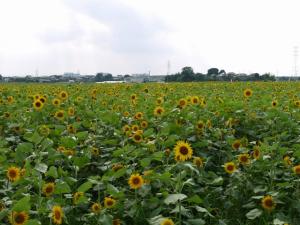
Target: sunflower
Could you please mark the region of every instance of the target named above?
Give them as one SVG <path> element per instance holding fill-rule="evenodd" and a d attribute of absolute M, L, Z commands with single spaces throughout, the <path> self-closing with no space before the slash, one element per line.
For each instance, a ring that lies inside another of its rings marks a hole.
<path fill-rule="evenodd" d="M 256 145 L 256 147 L 254 147 L 252 155 L 254 159 L 257 159 L 255 160 L 259 159 L 261 154 L 259 149 Z"/>
<path fill-rule="evenodd" d="M 53 105 L 57 107 L 58 106 L 62 103 L 61 102 L 59 99 L 53 99 L 52 102 Z"/>
<path fill-rule="evenodd" d="M 128 181 L 128 185 L 129 184 L 131 189 L 137 189 L 141 188 L 144 183 L 144 181 L 142 177 L 142 175 L 141 177 L 138 173 L 136 174 L 132 174 L 129 179 Z"/>
<path fill-rule="evenodd" d="M 263 208 L 269 211 L 273 210 L 275 208 L 276 204 L 273 199 L 272 196 L 268 195 L 266 196 L 264 196 L 261 202 Z"/>
<path fill-rule="evenodd" d="M 240 140 L 235 140 L 232 144 L 232 148 L 236 150 L 237 150 L 241 147 L 241 143 Z"/>
<path fill-rule="evenodd" d="M 62 110 L 58 110 L 60 111 L 55 112 L 55 118 L 60 119 L 58 120 L 63 120 L 64 118 L 64 111 Z"/>
<path fill-rule="evenodd" d="M 45 103 L 47 98 L 43 96 L 38 99 L 43 103 Z"/>
<path fill-rule="evenodd" d="M 205 125 L 203 121 L 201 120 L 197 122 L 196 127 L 198 130 L 201 130 L 205 128 Z"/>
<path fill-rule="evenodd" d="M 124 117 L 127 117 L 131 114 L 127 111 L 125 111 L 123 114 Z"/>
<path fill-rule="evenodd" d="M 12 96 L 8 96 L 7 98 L 7 102 L 10 104 L 14 102 L 14 97 Z"/>
<path fill-rule="evenodd" d="M 131 130 L 135 132 L 138 130 L 139 130 L 139 126 L 137 125 L 132 125 Z"/>
<path fill-rule="evenodd" d="M 56 149 L 58 150 L 56 151 L 63 152 L 66 150 L 64 146 L 60 146 Z"/>
<path fill-rule="evenodd" d="M 1 200 L 0 203 L 0 212 L 5 209 L 5 205 Z"/>
<path fill-rule="evenodd" d="M 293 167 L 293 170 L 295 174 L 300 175 L 300 165 L 297 165 Z"/>
<path fill-rule="evenodd" d="M 120 219 L 115 219 L 112 221 L 112 225 L 121 225 L 121 223 Z"/>
<path fill-rule="evenodd" d="M 92 147 L 91 152 L 93 156 L 98 156 L 100 154 L 100 150 L 98 148 L 94 147 Z"/>
<path fill-rule="evenodd" d="M 44 184 L 42 189 L 44 194 L 48 197 L 52 195 L 54 191 L 55 187 L 55 184 L 52 182 Z"/>
<path fill-rule="evenodd" d="M 137 95 L 136 94 L 132 94 L 131 96 L 131 100 L 134 101 L 137 99 Z"/>
<path fill-rule="evenodd" d="M 206 123 L 207 128 L 210 128 L 208 129 L 212 128 L 212 124 L 210 120 L 207 120 Z"/>
<path fill-rule="evenodd" d="M 192 96 L 191 99 L 191 103 L 194 104 L 198 104 L 199 102 L 199 97 L 197 96 Z"/>
<path fill-rule="evenodd" d="M 74 116 L 75 112 L 75 109 L 73 107 L 69 107 L 68 110 L 68 115 L 70 116 Z"/>
<path fill-rule="evenodd" d="M 182 108 L 186 107 L 187 103 L 187 100 L 183 98 L 181 98 L 178 103 L 178 105 L 181 109 Z"/>
<path fill-rule="evenodd" d="M 115 206 L 116 202 L 116 200 L 112 198 L 108 197 L 105 197 L 104 202 L 104 206 L 107 208 L 113 208 Z"/>
<path fill-rule="evenodd" d="M 175 225 L 172 219 L 167 218 L 163 220 L 160 224 L 161 225 Z"/>
<path fill-rule="evenodd" d="M 134 117 L 135 119 L 140 120 L 143 118 L 143 113 L 141 112 L 137 112 Z"/>
<path fill-rule="evenodd" d="M 76 204 L 77 204 L 79 200 L 83 195 L 84 197 L 84 193 L 82 192 L 76 192 L 73 196 L 73 203 Z"/>
<path fill-rule="evenodd" d="M 203 160 L 199 157 L 195 157 L 193 161 L 193 162 L 198 168 L 203 167 Z"/>
<path fill-rule="evenodd" d="M 140 126 L 145 129 L 146 128 L 148 127 L 148 122 L 145 120 L 141 122 Z"/>
<path fill-rule="evenodd" d="M 295 102 L 294 100 L 294 104 L 296 107 L 300 107 L 300 100 L 296 100 Z"/>
<path fill-rule="evenodd" d="M 278 101 L 274 100 L 272 102 L 272 107 L 276 107 L 278 105 Z"/>
<path fill-rule="evenodd" d="M 244 92 L 244 97 L 251 97 L 253 93 L 251 89 L 245 89 Z"/>
<path fill-rule="evenodd" d="M 39 100 L 37 100 L 33 102 L 33 107 L 37 110 L 41 110 L 43 108 L 44 104 L 44 103 Z"/>
<path fill-rule="evenodd" d="M 241 154 L 238 156 L 238 160 L 240 164 L 245 165 L 249 164 L 250 163 L 250 159 L 248 158 L 250 158 L 248 153 L 243 153 L 245 154 Z"/>
<path fill-rule="evenodd" d="M 163 103 L 163 99 L 164 98 L 160 97 L 156 99 L 156 103 L 157 105 L 161 105 Z"/>
<path fill-rule="evenodd" d="M 71 124 L 69 125 L 67 125 L 67 131 L 70 133 L 75 134 L 76 132 L 76 128 Z"/>
<path fill-rule="evenodd" d="M 163 115 L 165 111 L 163 107 L 159 106 L 155 108 L 154 111 L 154 115 L 157 116 L 162 116 Z"/>
<path fill-rule="evenodd" d="M 52 219 L 54 224 L 62 224 L 63 212 L 63 211 L 61 207 L 61 206 L 56 205 L 52 207 Z"/>
<path fill-rule="evenodd" d="M 9 167 L 7 173 L 7 178 L 12 182 L 18 181 L 20 178 L 20 168 L 16 167 Z"/>
<path fill-rule="evenodd" d="M 137 133 L 134 134 L 132 138 L 134 142 L 139 143 L 141 143 L 143 140 L 143 138 L 141 134 L 137 132 Z"/>
<path fill-rule="evenodd" d="M 17 212 L 13 211 L 9 216 L 9 220 L 12 225 L 22 225 L 26 224 L 27 220 L 29 219 L 29 215 L 25 211 Z"/>
<path fill-rule="evenodd" d="M 120 163 L 115 163 L 117 164 L 113 164 L 112 169 L 114 172 L 115 172 L 125 167 Z"/>
<path fill-rule="evenodd" d="M 96 214 L 100 213 L 101 209 L 102 208 L 100 203 L 93 203 L 91 207 L 92 212 Z"/>
<path fill-rule="evenodd" d="M 291 165 L 292 163 L 291 158 L 290 160 L 290 156 L 286 155 L 283 157 L 283 159 L 285 164 L 287 165 Z"/>
<path fill-rule="evenodd" d="M 68 93 L 65 91 L 61 91 L 59 94 L 59 98 L 63 100 L 66 100 L 68 97 Z"/>
<path fill-rule="evenodd" d="M 182 141 L 178 141 L 175 146 L 174 148 L 175 154 L 175 158 L 178 159 L 180 160 L 178 161 L 184 161 L 191 158 L 193 153 L 193 149 L 191 147 L 189 143 Z"/>
<path fill-rule="evenodd" d="M 227 173 L 231 174 L 236 170 L 236 166 L 235 166 L 234 162 L 228 162 L 224 164 L 224 168 Z"/>

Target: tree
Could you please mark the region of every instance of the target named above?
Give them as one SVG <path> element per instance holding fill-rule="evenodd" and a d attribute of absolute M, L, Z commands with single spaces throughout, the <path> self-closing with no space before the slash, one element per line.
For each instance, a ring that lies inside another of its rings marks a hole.
<path fill-rule="evenodd" d="M 214 75 L 218 75 L 219 73 L 219 69 L 217 68 L 210 68 L 209 70 L 208 68 L 207 75 L 209 76 Z"/>
<path fill-rule="evenodd" d="M 194 72 L 192 67 L 184 67 L 182 68 L 181 77 L 181 81 L 193 81 L 194 79 Z"/>
<path fill-rule="evenodd" d="M 98 82 L 99 82 L 103 81 L 104 77 L 103 78 L 103 73 L 97 73 L 95 77 L 95 81 Z"/>

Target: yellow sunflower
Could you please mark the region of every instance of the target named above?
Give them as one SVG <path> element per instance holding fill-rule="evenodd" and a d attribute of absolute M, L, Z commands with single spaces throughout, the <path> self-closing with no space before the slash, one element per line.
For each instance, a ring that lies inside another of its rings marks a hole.
<path fill-rule="evenodd" d="M 183 98 L 181 98 L 178 103 L 178 105 L 181 109 L 182 108 L 186 107 L 187 103 L 187 100 Z"/>
<path fill-rule="evenodd" d="M 68 97 L 68 93 L 65 91 L 61 91 L 59 94 L 59 98 L 63 100 L 66 100 Z"/>
<path fill-rule="evenodd" d="M 160 224 L 161 225 L 175 225 L 175 224 L 172 219 L 167 218 L 163 220 L 162 221 Z"/>
<path fill-rule="evenodd" d="M 55 112 L 55 118 L 60 119 L 58 120 L 63 120 L 65 115 L 64 116 L 64 111 L 62 110 L 58 110 L 60 111 Z"/>
<path fill-rule="evenodd" d="M 101 209 L 102 208 L 100 203 L 93 203 L 91 207 L 92 212 L 96 214 L 100 213 Z"/>
<path fill-rule="evenodd" d="M 240 140 L 235 140 L 232 144 L 232 148 L 236 150 L 237 150 L 241 147 L 241 143 Z"/>
<path fill-rule="evenodd" d="M 143 138 L 141 134 L 137 132 L 138 133 L 135 133 L 132 137 L 133 141 L 137 143 L 141 143 L 143 140 Z"/>
<path fill-rule="evenodd" d="M 272 102 L 272 107 L 276 107 L 278 105 L 278 101 L 274 100 Z"/>
<path fill-rule="evenodd" d="M 7 178 L 12 182 L 18 181 L 20 178 L 20 168 L 16 167 L 9 167 L 7 173 Z"/>
<path fill-rule="evenodd" d="M 193 161 L 193 162 L 198 168 L 203 167 L 203 160 L 199 157 L 195 157 Z"/>
<path fill-rule="evenodd" d="M 269 211 L 271 211 L 275 208 L 276 204 L 273 199 L 272 196 L 268 195 L 266 196 L 264 196 L 261 202 L 263 208 Z"/>
<path fill-rule="evenodd" d="M 62 224 L 63 212 L 62 208 L 60 207 L 62 206 L 55 205 L 54 207 L 53 205 L 52 212 L 52 219 L 54 224 L 58 224 L 58 225 Z"/>
<path fill-rule="evenodd" d="M 82 192 L 76 192 L 73 196 L 73 204 L 77 204 L 80 198 L 80 197 L 84 196 L 84 193 Z"/>
<path fill-rule="evenodd" d="M 67 125 L 67 131 L 72 134 L 75 134 L 76 132 L 76 128 L 71 124 L 69 125 Z"/>
<path fill-rule="evenodd" d="M 260 158 L 261 152 L 260 154 L 260 149 L 257 147 L 259 146 L 255 146 L 253 150 L 253 151 L 252 155 L 255 160 L 256 158 L 256 160 Z"/>
<path fill-rule="evenodd" d="M 115 219 L 112 221 L 112 225 L 121 225 L 121 223 L 120 219 Z"/>
<path fill-rule="evenodd" d="M 148 122 L 145 120 L 141 122 L 140 126 L 145 129 L 146 128 L 148 127 Z"/>
<path fill-rule="evenodd" d="M 236 167 L 234 163 L 235 162 L 228 162 L 224 164 L 224 168 L 225 170 L 228 174 L 232 174 L 236 169 Z"/>
<path fill-rule="evenodd" d="M 52 182 L 48 183 L 47 183 L 43 185 L 43 193 L 48 197 L 52 195 L 54 191 L 55 187 L 55 184 Z"/>
<path fill-rule="evenodd" d="M 104 202 L 104 206 L 107 208 L 113 208 L 115 206 L 116 202 L 116 200 L 112 198 L 108 197 L 105 197 Z"/>
<path fill-rule="evenodd" d="M 252 90 L 248 88 L 249 89 L 245 89 L 244 92 L 244 97 L 251 97 L 253 93 L 253 91 Z"/>
<path fill-rule="evenodd" d="M 182 141 L 178 141 L 175 146 L 174 148 L 175 154 L 175 158 L 179 160 L 180 161 L 186 161 L 186 160 L 191 158 L 193 154 L 193 150 L 190 145 L 189 143 Z"/>
<path fill-rule="evenodd" d="M 197 122 L 196 127 L 198 130 L 201 130 L 205 128 L 205 123 L 201 120 Z"/>
<path fill-rule="evenodd" d="M 154 115 L 157 116 L 162 116 L 163 115 L 165 111 L 163 107 L 159 106 L 155 108 L 154 111 Z"/>
<path fill-rule="evenodd" d="M 58 99 L 54 99 L 53 98 L 52 103 L 54 106 L 59 106 L 61 103 L 62 102 Z"/>
<path fill-rule="evenodd" d="M 43 108 L 44 104 L 44 103 L 39 100 L 37 100 L 33 102 L 33 105 L 34 109 L 39 110 L 41 110 Z"/>
<path fill-rule="evenodd" d="M 100 150 L 98 148 L 94 147 L 92 147 L 91 151 L 92 155 L 97 156 L 100 154 Z"/>
<path fill-rule="evenodd" d="M 137 125 L 132 125 L 131 130 L 135 132 L 138 130 L 139 130 L 139 126 Z"/>
<path fill-rule="evenodd" d="M 128 185 L 129 184 L 131 189 L 137 189 L 141 188 L 144 183 L 144 181 L 142 177 L 142 175 L 141 177 L 138 173 L 136 174 L 132 174 L 129 179 L 128 181 Z"/>
<path fill-rule="evenodd" d="M 25 211 L 17 212 L 13 211 L 9 216 L 9 220 L 12 225 L 22 225 L 26 224 L 27 220 L 29 219 L 29 215 Z"/>
<path fill-rule="evenodd" d="M 141 112 L 137 112 L 134 117 L 135 119 L 140 120 L 143 118 L 143 113 Z"/>
<path fill-rule="evenodd" d="M 75 109 L 73 107 L 69 107 L 68 110 L 68 115 L 70 116 L 74 116 L 75 112 Z"/>
<path fill-rule="evenodd" d="M 287 155 L 286 154 L 283 158 L 285 164 L 289 166 L 290 164 L 291 166 L 292 162 L 290 158 L 291 157 Z"/>
<path fill-rule="evenodd" d="M 244 154 L 240 154 L 238 157 L 238 160 L 240 164 L 245 165 L 249 164 L 250 163 L 250 159 L 248 158 L 250 158 L 249 154 L 245 153 Z"/>
<path fill-rule="evenodd" d="M 300 165 L 297 165 L 293 167 L 293 170 L 295 174 L 300 175 Z"/>

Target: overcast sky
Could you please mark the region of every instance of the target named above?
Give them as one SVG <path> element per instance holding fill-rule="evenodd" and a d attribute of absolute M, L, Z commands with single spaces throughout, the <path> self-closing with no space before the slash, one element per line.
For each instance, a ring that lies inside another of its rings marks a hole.
<path fill-rule="evenodd" d="M 287 75 L 294 72 L 293 46 L 300 45 L 300 1 L 294 0 L 150 0 L 0 0 L 0 75 L 17 75 L 34 74 L 37 69 L 40 75 L 59 74 L 78 71 L 82 74 L 94 74 L 98 72 L 110 72 L 115 75 L 120 74 L 143 73 L 151 71 L 151 74 L 166 74 L 168 60 L 170 60 L 171 73 L 179 72 L 183 66 L 192 66 L 195 71 L 205 73 L 210 67 L 216 67 L 227 71 L 251 73 L 256 72 L 270 72 L 281 75 Z"/>

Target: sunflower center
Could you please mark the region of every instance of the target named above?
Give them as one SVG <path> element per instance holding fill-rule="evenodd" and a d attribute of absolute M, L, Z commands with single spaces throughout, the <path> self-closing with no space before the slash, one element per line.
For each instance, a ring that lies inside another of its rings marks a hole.
<path fill-rule="evenodd" d="M 20 214 L 17 214 L 15 217 L 15 221 L 17 224 L 21 224 L 24 223 L 25 219 L 24 215 Z"/>
<path fill-rule="evenodd" d="M 53 191 L 53 187 L 52 186 L 48 186 L 46 189 L 46 193 L 52 193 Z"/>
<path fill-rule="evenodd" d="M 140 135 L 136 135 L 134 136 L 135 140 L 139 141 L 140 139 L 141 141 L 141 136 Z"/>
<path fill-rule="evenodd" d="M 12 178 L 16 177 L 17 175 L 16 171 L 14 170 L 10 170 L 9 172 L 9 176 Z"/>
<path fill-rule="evenodd" d="M 242 156 L 241 159 L 242 162 L 247 162 L 248 158 L 246 156 Z"/>
<path fill-rule="evenodd" d="M 41 103 L 40 102 L 36 102 L 36 107 L 40 107 L 41 105 Z"/>
<path fill-rule="evenodd" d="M 140 179 L 137 177 L 136 177 L 132 180 L 133 184 L 138 185 L 140 183 Z"/>
<path fill-rule="evenodd" d="M 265 201 L 265 205 L 268 207 L 272 207 L 273 206 L 273 202 L 272 199 L 266 199 Z"/>
<path fill-rule="evenodd" d="M 56 220 L 60 220 L 61 216 L 60 212 L 57 210 L 54 212 L 55 218 Z"/>
<path fill-rule="evenodd" d="M 184 155 L 187 155 L 188 153 L 188 148 L 185 146 L 181 146 L 180 149 L 180 153 Z"/>
<path fill-rule="evenodd" d="M 233 171 L 234 170 L 234 166 L 232 165 L 228 165 L 227 168 L 228 171 Z"/>
<path fill-rule="evenodd" d="M 108 207 L 109 206 L 113 205 L 113 201 L 109 200 L 107 202 Z"/>

